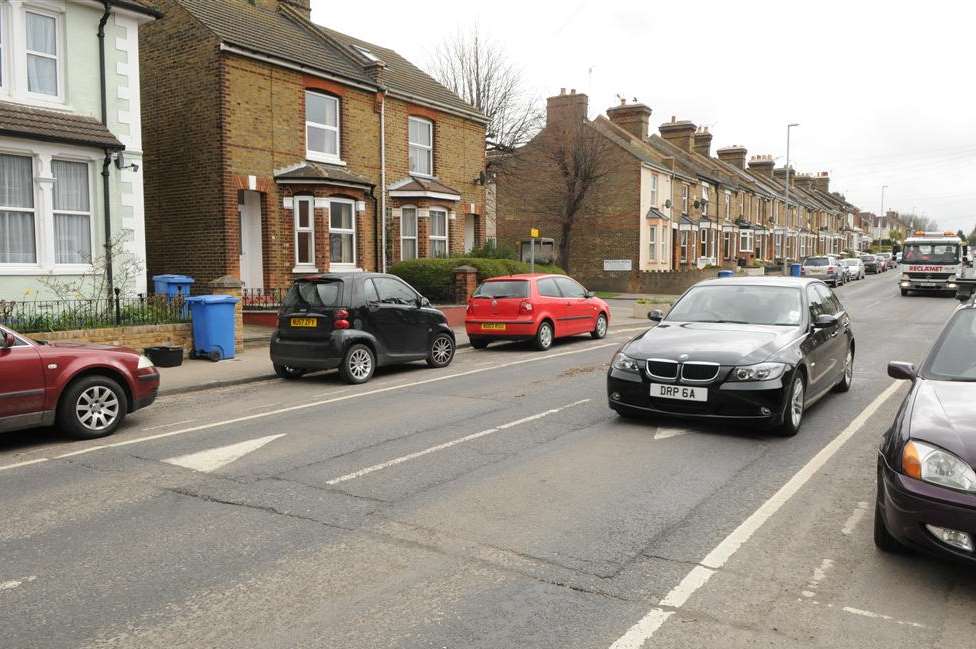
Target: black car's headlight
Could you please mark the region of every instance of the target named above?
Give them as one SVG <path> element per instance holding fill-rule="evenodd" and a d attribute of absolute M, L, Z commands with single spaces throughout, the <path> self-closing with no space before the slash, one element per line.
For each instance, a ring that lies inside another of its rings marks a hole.
<path fill-rule="evenodd" d="M 787 366 L 785 363 L 775 362 L 767 362 L 746 366 L 734 367 L 729 376 L 729 380 L 734 381 L 763 381 L 777 379 L 783 375 Z"/>
<path fill-rule="evenodd" d="M 621 352 L 616 354 L 611 365 L 615 369 L 627 372 L 636 373 L 640 373 L 640 368 L 637 360 L 632 358 Z"/>
<path fill-rule="evenodd" d="M 954 489 L 971 492 L 976 492 L 976 472 L 968 463 L 951 453 L 938 447 L 912 439 L 907 442 L 902 452 L 902 469 L 906 475 L 929 483 Z"/>

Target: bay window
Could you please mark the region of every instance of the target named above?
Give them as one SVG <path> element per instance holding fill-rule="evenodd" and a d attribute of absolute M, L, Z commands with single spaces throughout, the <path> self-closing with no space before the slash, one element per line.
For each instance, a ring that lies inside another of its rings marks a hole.
<path fill-rule="evenodd" d="M 413 117 L 408 117 L 408 133 L 409 163 L 410 173 L 414 173 L 429 176 L 433 175 L 433 123 L 429 120 Z"/>
<path fill-rule="evenodd" d="M 448 257 L 448 215 L 446 211 L 441 209 L 431 209 L 429 213 L 430 217 L 430 231 L 429 236 L 430 248 L 429 256 L 432 257 L 444 258 Z"/>
<path fill-rule="evenodd" d="M 340 110 L 339 99 L 333 96 L 311 91 L 305 91 L 306 157 L 311 160 L 327 162 L 340 162 Z"/>
<path fill-rule="evenodd" d="M 740 244 L 739 246 L 740 252 L 753 252 L 753 231 L 748 229 L 742 229 L 740 232 Z"/>
<path fill-rule="evenodd" d="M 52 160 L 51 166 L 54 183 L 53 209 L 54 223 L 55 264 L 87 264 L 91 262 L 91 214 L 89 190 L 89 167 L 87 163 L 58 160 Z"/>
<path fill-rule="evenodd" d="M 29 93 L 58 97 L 59 87 L 58 19 L 54 16 L 30 11 L 25 12 L 27 84 Z"/>
<path fill-rule="evenodd" d="M 294 197 L 295 254 L 296 270 L 312 270 L 315 264 L 314 245 L 314 198 L 310 196 Z"/>
<path fill-rule="evenodd" d="M 37 264 L 37 249 L 35 235 L 35 215 L 33 173 L 33 160 L 27 156 L 0 155 L 0 264 Z"/>
<path fill-rule="evenodd" d="M 708 257 L 708 248 L 707 250 L 708 242 L 708 230 L 703 228 L 700 232 L 700 245 L 701 251 L 699 256 L 704 257 Z"/>
<path fill-rule="evenodd" d="M 688 258 L 688 239 L 689 231 L 683 230 L 679 232 L 680 262 L 686 262 Z"/>
<path fill-rule="evenodd" d="M 401 241 L 401 260 L 405 260 L 416 259 L 418 255 L 417 248 L 417 211 L 415 207 L 403 207 L 401 210 L 401 221 L 400 225 Z"/>
<path fill-rule="evenodd" d="M 355 268 L 356 264 L 355 253 L 355 233 L 354 202 L 346 199 L 332 199 L 329 204 L 330 222 L 330 270 Z"/>
<path fill-rule="evenodd" d="M 657 260 L 657 239 L 656 234 L 658 229 L 657 226 L 651 226 L 649 230 L 649 261 L 653 262 Z"/>

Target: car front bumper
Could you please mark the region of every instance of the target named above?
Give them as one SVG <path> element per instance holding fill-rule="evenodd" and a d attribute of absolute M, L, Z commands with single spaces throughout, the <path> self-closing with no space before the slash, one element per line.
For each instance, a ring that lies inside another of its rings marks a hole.
<path fill-rule="evenodd" d="M 787 382 L 782 378 L 769 381 L 743 382 L 719 382 L 703 386 L 708 389 L 708 400 L 703 402 L 668 399 L 650 396 L 650 379 L 612 368 L 607 374 L 607 387 L 608 405 L 612 408 L 625 408 L 660 416 L 708 420 L 724 420 L 766 426 L 778 425 L 782 420 L 786 402 Z"/>
<path fill-rule="evenodd" d="M 968 533 L 976 542 L 976 495 L 963 493 L 922 482 L 906 476 L 892 469 L 883 458 L 879 456 L 879 502 L 885 526 L 890 534 L 902 544 L 933 554 L 964 561 L 976 565 L 976 554 L 952 547 L 938 540 L 925 528 L 927 524 Z"/>

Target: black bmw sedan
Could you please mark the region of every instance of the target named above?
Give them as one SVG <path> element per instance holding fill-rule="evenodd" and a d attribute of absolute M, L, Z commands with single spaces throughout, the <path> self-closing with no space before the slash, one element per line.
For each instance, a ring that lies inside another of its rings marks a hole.
<path fill-rule="evenodd" d="M 882 550 L 893 551 L 907 546 L 976 564 L 976 405 L 976 306 L 972 302 L 958 309 L 950 319 L 919 370 L 909 363 L 897 362 L 889 364 L 888 372 L 893 378 L 913 380 L 912 388 L 904 400 L 893 424 L 883 439 L 878 458 L 878 481 L 874 531 L 875 544 Z"/>
<path fill-rule="evenodd" d="M 832 390 L 845 392 L 852 386 L 855 343 L 849 316 L 834 293 L 822 281 L 813 279 L 752 277 L 709 280 L 696 284 L 680 297 L 666 316 L 656 311 L 648 316 L 660 324 L 624 344 L 614 356 L 607 377 L 608 406 L 624 417 L 648 415 L 724 420 L 776 429 L 786 437 L 797 434 L 807 408 Z"/>

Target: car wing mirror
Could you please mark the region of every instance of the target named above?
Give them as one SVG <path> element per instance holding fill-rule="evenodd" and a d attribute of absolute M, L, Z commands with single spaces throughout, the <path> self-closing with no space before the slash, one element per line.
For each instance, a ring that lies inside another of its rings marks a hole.
<path fill-rule="evenodd" d="M 659 310 L 653 310 L 648 313 L 648 319 L 652 321 L 659 322 L 663 320 L 664 316 L 663 311 Z"/>
<path fill-rule="evenodd" d="M 595 292 L 588 290 L 586 290 L 584 295 L 587 299 L 595 297 Z"/>
<path fill-rule="evenodd" d="M 814 319 L 813 326 L 816 329 L 830 328 L 838 323 L 838 316 L 831 314 L 820 314 Z"/>
<path fill-rule="evenodd" d="M 906 362 L 893 361 L 888 363 L 887 373 L 892 378 L 900 380 L 914 380 L 916 377 L 916 368 L 912 363 Z"/>
<path fill-rule="evenodd" d="M 418 307 L 427 307 L 431 306 L 429 299 L 423 296 L 420 296 L 417 301 Z"/>
<path fill-rule="evenodd" d="M 12 347 L 16 342 L 14 337 L 11 333 L 4 331 L 0 337 L 0 349 L 6 349 Z"/>

